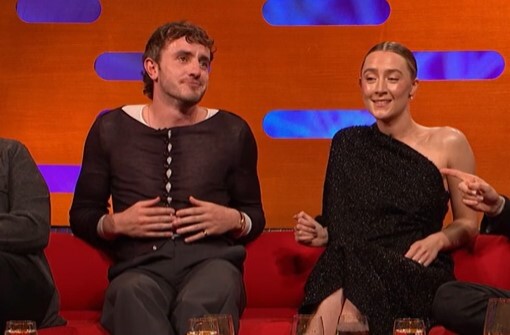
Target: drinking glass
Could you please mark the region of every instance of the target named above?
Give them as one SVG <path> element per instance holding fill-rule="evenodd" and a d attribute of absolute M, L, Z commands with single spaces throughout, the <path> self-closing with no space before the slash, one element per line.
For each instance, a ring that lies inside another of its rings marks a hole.
<path fill-rule="evenodd" d="M 212 318 L 216 320 L 218 324 L 218 328 L 219 332 L 218 335 L 235 335 L 232 316 L 229 314 L 209 314 L 211 315 L 206 315 L 203 317 L 208 317 Z"/>
<path fill-rule="evenodd" d="M 324 335 L 324 333 L 322 317 L 310 314 L 297 314 L 293 316 L 293 321 L 291 331 L 291 335 Z"/>
<path fill-rule="evenodd" d="M 7 335 L 33 335 L 37 334 L 36 327 L 36 323 L 35 321 L 27 320 L 11 320 L 6 322 L 6 325 L 4 334 Z"/>
<path fill-rule="evenodd" d="M 351 315 L 341 315 L 338 321 L 336 331 L 336 335 L 369 335 L 369 329 L 368 322 L 366 316 L 362 315 L 355 315 L 349 314 Z"/>
<path fill-rule="evenodd" d="M 510 299 L 506 298 L 491 298 L 488 303 L 484 327 L 484 335 L 503 335 L 510 334 Z"/>
<path fill-rule="evenodd" d="M 215 318 L 204 316 L 206 317 L 195 317 L 189 319 L 189 330 L 187 335 L 219 335 L 219 329 L 218 322 Z"/>
<path fill-rule="evenodd" d="M 425 324 L 423 319 L 417 318 L 397 318 L 394 323 L 393 335 L 426 335 L 426 331 Z"/>

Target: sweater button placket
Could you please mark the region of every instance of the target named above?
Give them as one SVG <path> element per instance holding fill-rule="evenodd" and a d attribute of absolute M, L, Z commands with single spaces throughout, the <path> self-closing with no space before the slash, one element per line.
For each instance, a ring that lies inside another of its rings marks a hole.
<path fill-rule="evenodd" d="M 166 194 L 165 196 L 166 200 L 166 206 L 170 207 L 172 202 L 172 198 L 170 195 L 171 187 L 172 187 L 170 179 L 172 174 L 171 166 L 172 160 L 171 154 L 172 146 L 171 140 L 172 132 L 171 130 L 168 130 L 167 135 L 168 142 L 167 143 L 167 149 L 166 166 L 165 177 L 166 182 L 165 186 Z M 172 236 L 173 240 L 174 236 Z"/>

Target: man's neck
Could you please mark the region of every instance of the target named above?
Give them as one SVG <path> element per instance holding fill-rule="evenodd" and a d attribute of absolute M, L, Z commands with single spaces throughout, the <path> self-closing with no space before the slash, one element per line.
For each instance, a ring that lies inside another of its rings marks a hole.
<path fill-rule="evenodd" d="M 156 129 L 176 127 L 177 126 L 185 126 L 192 125 L 203 120 L 207 113 L 206 109 L 196 104 L 192 106 L 171 106 L 160 104 L 154 102 L 147 106 L 144 112 L 145 118 L 149 126 Z"/>

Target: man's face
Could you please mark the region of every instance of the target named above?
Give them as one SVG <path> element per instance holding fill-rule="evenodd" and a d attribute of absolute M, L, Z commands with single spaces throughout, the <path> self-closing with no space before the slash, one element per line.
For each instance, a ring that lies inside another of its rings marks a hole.
<path fill-rule="evenodd" d="M 191 44 L 187 42 L 185 36 L 169 43 L 161 52 L 159 66 L 156 65 L 157 73 L 153 76 L 154 84 L 154 98 L 168 99 L 173 100 L 181 104 L 192 105 L 197 104 L 202 98 L 206 91 L 209 79 L 210 61 L 210 50 L 205 46 L 195 43 Z"/>

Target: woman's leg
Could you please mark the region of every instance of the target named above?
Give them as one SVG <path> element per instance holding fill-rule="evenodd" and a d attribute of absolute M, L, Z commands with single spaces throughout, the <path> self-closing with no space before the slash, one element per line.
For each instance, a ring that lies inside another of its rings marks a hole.
<path fill-rule="evenodd" d="M 340 315 L 347 315 L 358 316 L 360 313 L 358 309 L 350 301 L 346 299 L 343 293 L 343 288 L 335 292 L 322 301 L 319 305 L 316 311 L 316 316 L 321 316 L 323 320 L 324 328 L 324 335 L 335 335 L 338 321 Z"/>

